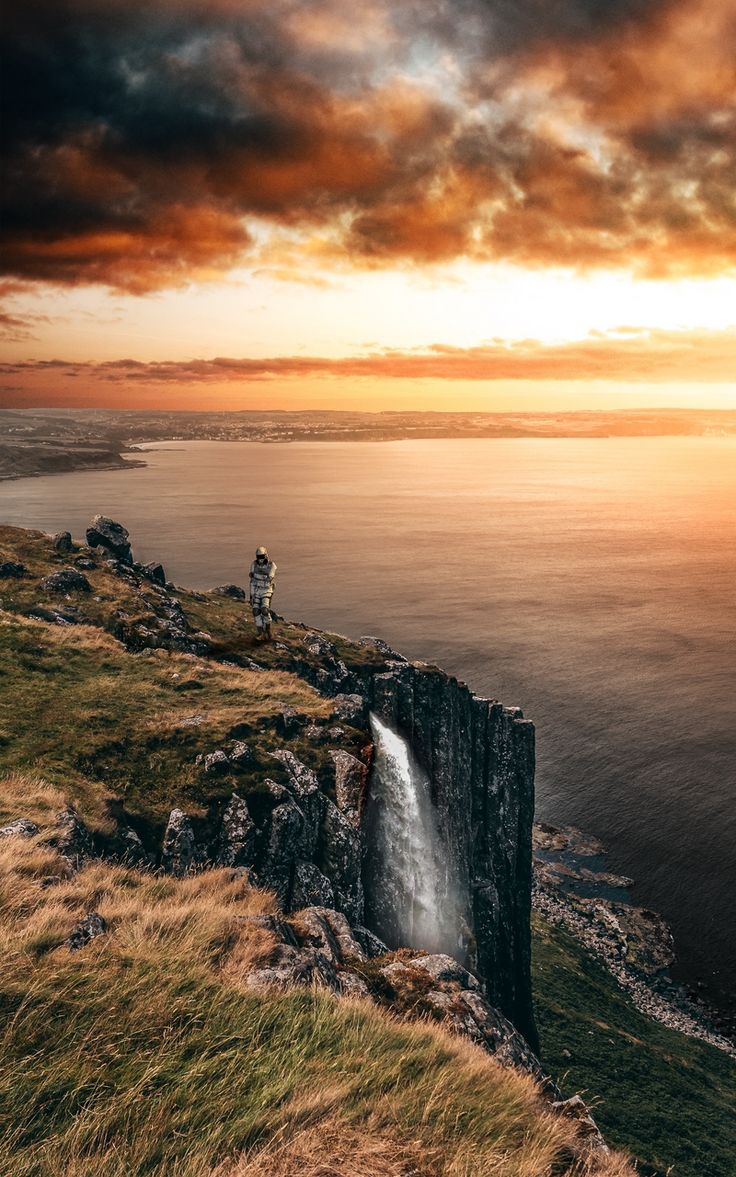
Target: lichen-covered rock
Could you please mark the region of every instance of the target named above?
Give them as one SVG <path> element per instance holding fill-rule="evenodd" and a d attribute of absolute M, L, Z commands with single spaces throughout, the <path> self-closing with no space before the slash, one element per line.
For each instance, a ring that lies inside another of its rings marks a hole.
<path fill-rule="evenodd" d="M 282 907 L 288 908 L 291 893 L 293 867 L 296 860 L 309 857 L 304 851 L 310 840 L 306 832 L 306 822 L 303 812 L 291 798 L 273 809 L 267 829 L 265 848 L 260 872 L 264 885 L 273 889 Z"/>
<path fill-rule="evenodd" d="M 341 964 L 351 959 L 362 960 L 365 955 L 344 914 L 328 907 L 313 906 L 301 911 L 298 918 L 298 935 L 301 943 L 321 950 L 334 964 Z"/>
<path fill-rule="evenodd" d="M 335 901 L 333 888 L 329 880 L 312 862 L 297 861 L 294 867 L 290 903 L 291 910 L 315 906 L 332 907 Z"/>
<path fill-rule="evenodd" d="M 177 877 L 184 877 L 196 863 L 196 841 L 191 819 L 181 810 L 175 807 L 170 813 L 163 840 L 161 855 L 161 865 L 165 871 Z"/>
<path fill-rule="evenodd" d="M 330 756 L 333 762 L 335 771 L 335 792 L 337 805 L 341 813 L 356 829 L 360 828 L 363 805 L 367 783 L 368 767 L 346 750 L 330 750 Z"/>
<path fill-rule="evenodd" d="M 31 837 L 39 832 L 39 828 L 37 824 L 29 819 L 24 818 L 20 818 L 0 828 L 0 838 L 5 837 L 19 836 L 24 837 Z"/>
<path fill-rule="evenodd" d="M 54 594 L 66 594 L 70 592 L 91 592 L 91 585 L 85 574 L 76 568 L 64 567 L 41 580 L 39 588 L 44 592 Z"/>
<path fill-rule="evenodd" d="M 103 917 L 97 912 L 91 912 L 76 924 L 71 933 L 64 943 L 65 947 L 70 951 L 75 952 L 80 950 L 93 940 L 105 934 L 107 930 L 107 924 Z"/>
<path fill-rule="evenodd" d="M 214 861 L 219 865 L 253 867 L 255 860 L 255 852 L 257 841 L 257 828 L 250 814 L 246 800 L 234 792 L 223 813 L 218 844 Z"/>
<path fill-rule="evenodd" d="M 244 742 L 240 740 L 236 740 L 228 750 L 227 754 L 231 765 L 240 768 L 251 765 L 254 761 L 254 756 L 250 747 Z"/>
<path fill-rule="evenodd" d="M 213 752 L 199 755 L 196 759 L 196 763 L 200 765 L 205 773 L 212 775 L 221 775 L 229 771 L 230 763 L 228 755 L 222 749 L 218 749 Z"/>
<path fill-rule="evenodd" d="M 86 532 L 86 540 L 89 547 L 101 547 L 107 550 L 115 559 L 123 564 L 132 564 L 132 556 L 128 530 L 121 524 L 103 515 L 95 515 Z"/>
<path fill-rule="evenodd" d="M 70 807 L 57 813 L 55 824 L 56 828 L 50 842 L 74 869 L 78 869 L 85 861 L 95 855 L 95 847 L 91 834 L 73 807 Z"/>
<path fill-rule="evenodd" d="M 11 579 L 20 579 L 27 575 L 27 569 L 25 565 L 20 562 L 11 561 L 0 562 L 0 578 Z"/>
<path fill-rule="evenodd" d="M 295 797 L 304 820 L 304 825 L 301 838 L 299 858 L 313 860 L 316 852 L 324 810 L 327 800 L 321 791 L 315 773 L 309 769 L 288 749 L 278 749 L 270 755 L 284 766 L 289 778 L 289 786 Z"/>
<path fill-rule="evenodd" d="M 367 706 L 365 698 L 357 693 L 342 693 L 334 697 L 333 717 L 341 721 L 352 724 L 364 723 L 367 717 Z"/>
<path fill-rule="evenodd" d="M 407 662 L 406 658 L 397 652 L 382 639 L 373 635 L 363 635 L 358 640 L 359 645 L 373 647 L 388 660 L 394 662 Z"/>
<path fill-rule="evenodd" d="M 68 553 L 72 551 L 74 546 L 70 531 L 63 531 L 54 535 L 52 542 L 52 546 L 57 553 Z"/>

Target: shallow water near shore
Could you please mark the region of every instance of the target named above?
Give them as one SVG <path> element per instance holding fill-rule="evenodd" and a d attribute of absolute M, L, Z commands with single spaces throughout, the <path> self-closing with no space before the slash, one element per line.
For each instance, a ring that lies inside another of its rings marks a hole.
<path fill-rule="evenodd" d="M 538 816 L 545 821 L 577 824 L 604 840 L 612 870 L 635 878 L 634 900 L 661 912 L 674 927 L 683 978 L 706 983 L 709 999 L 733 1010 L 736 954 L 736 438 L 415 441 L 394 443 L 167 443 L 148 448 L 146 468 L 60 475 L 0 484 L 0 517 L 4 522 L 79 535 L 98 510 L 123 521 L 130 528 L 137 558 L 162 560 L 171 579 L 196 588 L 244 580 L 253 548 L 264 542 L 279 566 L 275 607 L 283 614 L 353 636 L 376 632 L 409 656 L 434 661 L 466 680 L 474 690 L 522 706 L 538 730 Z"/>

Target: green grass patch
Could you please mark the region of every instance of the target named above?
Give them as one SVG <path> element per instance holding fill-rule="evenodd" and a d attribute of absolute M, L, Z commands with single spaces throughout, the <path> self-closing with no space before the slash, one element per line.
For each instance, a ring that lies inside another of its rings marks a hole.
<path fill-rule="evenodd" d="M 626 1148 L 660 1174 L 671 1173 L 674 1177 L 732 1177 L 736 1171 L 736 1067 L 725 1053 L 670 1029 L 640 1014 L 604 968 L 564 931 L 535 915 L 533 943 L 533 975 L 536 1016 L 545 1064 L 568 1095 L 580 1090 L 591 1104 L 601 1129 L 612 1143 Z"/>

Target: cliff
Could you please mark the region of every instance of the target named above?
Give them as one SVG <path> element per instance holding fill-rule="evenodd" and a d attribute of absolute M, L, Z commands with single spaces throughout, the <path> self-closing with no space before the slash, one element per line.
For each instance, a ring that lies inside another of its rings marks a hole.
<path fill-rule="evenodd" d="M 399 664 L 369 679 L 370 704 L 377 714 L 406 736 L 428 775 L 441 829 L 445 832 L 449 865 L 447 883 L 461 895 L 461 954 L 466 964 L 483 982 L 488 995 L 534 1046 L 538 1045 L 533 1020 L 530 973 L 531 848 L 534 805 L 534 728 L 519 711 L 473 695 L 466 685 L 430 666 Z M 370 912 L 381 928 L 391 922 L 378 880 Z"/>

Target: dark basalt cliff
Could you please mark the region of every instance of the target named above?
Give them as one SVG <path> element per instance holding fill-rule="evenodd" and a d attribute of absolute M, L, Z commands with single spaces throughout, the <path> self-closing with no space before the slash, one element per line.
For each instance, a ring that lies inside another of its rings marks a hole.
<path fill-rule="evenodd" d="M 453 876 L 465 906 L 464 963 L 483 981 L 488 998 L 518 1027 L 532 1045 L 536 1045 L 530 982 L 530 927 L 534 793 L 534 727 L 519 710 L 473 695 L 467 686 L 434 667 L 403 663 L 371 677 L 369 686 L 372 709 L 395 729 L 404 734 L 429 776 L 434 801 L 451 860 Z"/>

